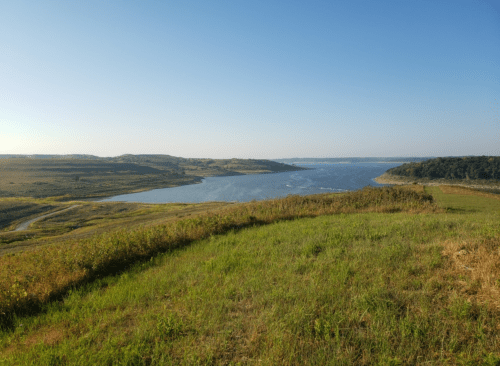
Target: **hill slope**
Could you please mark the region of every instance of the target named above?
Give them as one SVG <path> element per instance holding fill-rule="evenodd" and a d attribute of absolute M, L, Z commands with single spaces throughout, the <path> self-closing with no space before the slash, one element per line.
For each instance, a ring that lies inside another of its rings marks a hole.
<path fill-rule="evenodd" d="M 499 345 L 498 278 L 500 223 L 500 200 L 469 190 L 449 191 L 436 187 L 413 187 L 421 193 L 407 194 L 401 189 L 372 189 L 335 196 L 343 203 L 338 214 L 315 217 L 310 210 L 326 213 L 326 201 L 314 197 L 290 198 L 242 205 L 231 210 L 240 210 L 251 225 L 234 225 L 230 210 L 215 220 L 208 218 L 191 219 L 174 231 L 182 239 L 182 234 L 200 227 L 213 228 L 215 235 L 183 244 L 182 248 L 153 257 L 125 272 L 100 277 L 89 285 L 75 289 L 59 301 L 49 302 L 38 314 L 12 317 L 10 325 L 0 330 L 0 362 L 15 364 L 221 365 L 238 364 L 278 365 L 467 364 L 497 365 L 500 361 Z M 69 252 L 55 248 L 49 260 L 39 253 L 35 267 L 23 265 L 24 255 L 10 258 L 0 268 L 11 265 L 10 272 L 25 276 L 13 289 L 43 281 L 32 270 L 55 262 L 79 264 L 73 247 Z M 106 241 L 120 251 L 133 249 L 132 240 L 161 244 L 153 231 L 147 236 L 138 232 L 111 236 Z M 446 212 L 431 210 L 424 191 L 430 189 Z M 84 253 L 104 259 L 113 252 L 97 246 Z M 291 219 L 263 225 L 264 214 Z M 225 223 L 229 232 L 216 234 Z M 374 192 L 395 192 L 380 196 Z"/>

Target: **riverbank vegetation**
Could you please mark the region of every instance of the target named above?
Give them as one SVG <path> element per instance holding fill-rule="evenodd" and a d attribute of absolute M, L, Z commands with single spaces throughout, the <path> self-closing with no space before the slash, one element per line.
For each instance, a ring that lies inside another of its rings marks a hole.
<path fill-rule="evenodd" d="M 500 200 L 455 187 L 450 191 L 437 187 L 410 186 L 387 188 L 371 188 L 349 193 L 286 198 L 226 206 L 210 213 L 166 223 L 128 230 L 124 229 L 69 243 L 59 244 L 0 258 L 1 300 L 0 360 L 7 364 L 122 364 L 127 365 L 192 364 L 213 365 L 248 364 L 276 365 L 323 364 L 393 365 L 404 364 L 469 364 L 496 365 L 500 363 L 500 310 L 499 295 Z"/>
<path fill-rule="evenodd" d="M 216 176 L 267 173 L 298 170 L 302 168 L 265 160 L 239 159 L 188 159 L 163 155 L 126 155 L 110 158 L 77 155 L 76 156 L 21 156 L 0 158 L 0 197 L 22 197 L 43 198 L 50 197 L 63 201 L 104 197 L 153 189 L 200 183 L 203 177 Z"/>
<path fill-rule="evenodd" d="M 388 170 L 387 174 L 400 177 L 407 177 L 411 179 L 423 179 L 432 180 L 443 179 L 449 181 L 467 182 L 481 184 L 495 183 L 500 185 L 500 157 L 496 156 L 474 156 L 472 157 L 461 157 L 439 158 L 431 159 L 421 162 L 406 163 Z"/>

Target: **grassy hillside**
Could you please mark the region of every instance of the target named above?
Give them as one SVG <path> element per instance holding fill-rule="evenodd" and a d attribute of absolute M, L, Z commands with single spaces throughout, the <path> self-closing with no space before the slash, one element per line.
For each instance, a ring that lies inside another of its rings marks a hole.
<path fill-rule="evenodd" d="M 125 155 L 106 159 L 90 156 L 53 156 L 0 158 L 0 197 L 27 197 L 38 198 L 59 196 L 59 200 L 70 200 L 103 197 L 158 188 L 172 187 L 181 185 L 199 183 L 203 177 L 230 175 L 268 173 L 303 169 L 284 164 L 263 160 L 239 159 L 187 159 L 163 155 Z"/>
<path fill-rule="evenodd" d="M 147 227 L 102 234 L 98 237 L 0 257 L 0 314 L 4 312 L 0 334 L 0 363 L 61 365 L 94 364 L 149 365 L 177 364 L 228 365 L 232 364 L 293 365 L 451 364 L 496 365 L 500 363 L 499 311 L 500 245 L 500 201 L 497 196 L 454 187 L 417 187 L 369 189 L 345 194 L 287 198 L 228 206 L 210 214 Z"/>

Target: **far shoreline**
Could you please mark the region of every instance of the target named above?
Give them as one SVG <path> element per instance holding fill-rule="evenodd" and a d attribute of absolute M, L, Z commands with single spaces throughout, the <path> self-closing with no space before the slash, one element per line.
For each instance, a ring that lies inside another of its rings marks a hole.
<path fill-rule="evenodd" d="M 430 186 L 438 186 L 443 185 L 458 186 L 470 188 L 489 189 L 493 188 L 500 189 L 500 182 L 475 181 L 469 181 L 469 182 L 461 180 L 456 181 L 448 180 L 441 178 L 434 180 L 427 179 L 398 176 L 393 175 L 385 173 L 380 176 L 375 178 L 374 177 L 374 181 L 380 184 L 401 185 L 409 185 L 414 184 Z"/>

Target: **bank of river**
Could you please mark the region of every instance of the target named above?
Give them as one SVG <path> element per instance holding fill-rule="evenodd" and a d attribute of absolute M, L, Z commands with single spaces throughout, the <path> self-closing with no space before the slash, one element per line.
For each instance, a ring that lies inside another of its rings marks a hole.
<path fill-rule="evenodd" d="M 419 179 L 399 176 L 395 176 L 385 173 L 380 176 L 373 179 L 380 184 L 398 185 L 411 184 L 417 184 L 431 186 L 447 185 L 479 189 L 500 189 L 500 184 L 493 182 L 490 184 L 483 182 L 480 183 L 472 181 L 468 182 L 460 181 L 458 182 L 450 180 L 442 179 L 431 180 L 427 179 Z"/>

